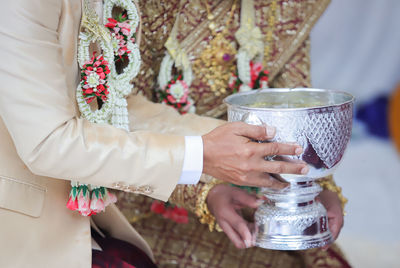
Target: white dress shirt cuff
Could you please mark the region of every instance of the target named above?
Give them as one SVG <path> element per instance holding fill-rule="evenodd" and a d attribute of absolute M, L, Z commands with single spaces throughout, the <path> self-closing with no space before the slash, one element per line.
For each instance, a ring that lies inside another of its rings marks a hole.
<path fill-rule="evenodd" d="M 177 184 L 197 184 L 199 181 L 202 173 L 203 165 L 203 144 L 201 136 L 185 136 L 185 152 L 183 166 L 181 176 Z"/>

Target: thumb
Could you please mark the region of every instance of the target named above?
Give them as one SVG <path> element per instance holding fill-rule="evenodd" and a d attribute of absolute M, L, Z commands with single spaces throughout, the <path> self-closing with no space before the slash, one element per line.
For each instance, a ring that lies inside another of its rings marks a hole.
<path fill-rule="evenodd" d="M 276 130 L 274 127 L 263 125 L 260 126 L 247 124 L 242 122 L 235 122 L 236 126 L 236 129 L 235 134 L 240 136 L 244 136 L 251 139 L 258 140 L 264 140 L 273 138 L 275 136 Z"/>
<path fill-rule="evenodd" d="M 243 190 L 239 189 L 235 189 L 235 191 L 233 194 L 233 200 L 237 203 L 244 207 L 256 208 L 261 205 L 264 201 L 264 200 L 258 198 L 254 195 L 250 194 Z"/>

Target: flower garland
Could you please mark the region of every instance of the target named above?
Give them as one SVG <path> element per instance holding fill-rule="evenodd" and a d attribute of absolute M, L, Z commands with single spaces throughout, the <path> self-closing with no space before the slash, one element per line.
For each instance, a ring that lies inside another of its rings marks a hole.
<path fill-rule="evenodd" d="M 158 78 L 159 90 L 157 90 L 157 94 L 159 101 L 168 105 L 172 106 L 182 114 L 189 112 L 194 114 L 195 110 L 194 101 L 189 96 L 189 88 L 193 79 L 193 74 L 189 58 L 185 51 L 181 47 L 177 38 L 180 16 L 178 16 L 171 31 L 170 35 L 165 44 L 167 51 L 161 63 Z M 175 67 L 180 74 L 173 76 L 173 67 Z M 178 14 L 179 14 L 183 6 L 180 6 Z"/>
<path fill-rule="evenodd" d="M 112 49 L 110 45 L 107 41 L 95 36 L 95 35 L 90 32 L 82 32 L 79 36 L 78 59 L 79 65 L 82 71 L 81 74 L 81 81 L 77 88 L 77 100 L 79 108 L 83 117 L 92 122 L 99 123 L 110 123 L 110 118 L 115 100 L 115 95 L 113 86 L 109 80 L 111 74 L 110 65 L 109 63 L 113 61 Z M 93 85 L 96 83 L 96 75 L 90 71 L 90 67 L 94 68 L 94 64 L 102 66 L 104 77 L 102 75 L 104 81 L 97 81 L 107 88 L 101 92 L 93 93 L 88 97 L 89 92 L 88 88 L 84 88 L 89 83 Z M 93 53 L 93 56 L 90 56 L 89 47 L 92 42 L 97 42 L 102 50 L 102 53 L 96 57 L 96 52 Z M 101 108 L 97 110 L 93 111 L 89 104 L 94 100 L 94 96 L 100 100 Z M 85 75 L 87 71 L 89 75 Z"/>
<path fill-rule="evenodd" d="M 175 75 L 173 79 L 171 79 L 163 89 L 157 91 L 157 96 L 159 101 L 175 108 L 179 113 L 184 114 L 189 112 L 194 113 L 194 109 L 193 102 L 189 96 L 189 88 L 184 79 L 182 75 Z"/>
<path fill-rule="evenodd" d="M 116 196 L 108 191 L 105 187 L 100 187 L 84 185 L 80 185 L 74 181 L 67 204 L 67 208 L 74 211 L 79 211 L 80 215 L 87 216 L 95 215 L 100 212 L 104 211 L 106 206 L 117 201 Z"/>
<path fill-rule="evenodd" d="M 82 93 L 85 100 L 88 104 L 92 102 L 95 98 L 104 102 L 108 101 L 107 100 L 107 95 L 109 95 L 108 75 L 110 72 L 108 65 L 108 62 L 104 59 L 103 55 L 99 55 L 96 59 L 95 52 L 93 52 L 93 56 L 90 60 L 85 62 L 82 67 L 81 72 L 81 83 Z"/>
<path fill-rule="evenodd" d="M 78 104 L 82 117 L 94 123 L 106 123 L 125 130 L 129 132 L 129 124 L 126 97 L 132 89 L 130 82 L 138 73 L 141 61 L 139 49 L 135 42 L 135 35 L 139 21 L 138 13 L 135 5 L 129 0 L 104 0 L 104 22 L 109 22 L 104 25 L 100 23 L 97 13 L 89 7 L 89 0 L 84 0 L 84 6 L 81 27 L 85 30 L 79 34 L 78 61 L 81 71 L 81 80 L 78 85 L 76 95 Z M 66 208 L 79 212 L 82 216 L 89 216 L 103 211 L 107 205 L 116 202 L 116 197 L 104 187 L 70 182 L 72 186 Z M 98 43 L 101 49 L 97 56 L 95 51 L 91 57 L 89 48 L 92 43 Z M 126 67 L 119 74 L 117 71 L 116 62 L 129 60 Z M 112 18 L 112 11 L 115 5 L 125 10 L 115 18 Z M 91 105 L 97 99 L 98 109 L 94 111 Z"/>
<path fill-rule="evenodd" d="M 119 14 L 117 19 L 107 18 L 108 22 L 105 26 L 107 28 L 112 32 L 112 46 L 114 51 L 115 57 L 116 62 L 120 60 L 123 61 L 128 59 L 127 53 L 128 54 L 132 52 L 128 48 L 128 43 L 130 32 L 131 32 L 130 25 L 127 20 L 127 14 Z M 130 42 L 135 43 L 136 39 L 135 40 L 135 34 L 130 38 Z"/>
<path fill-rule="evenodd" d="M 258 62 L 257 63 L 253 63 L 253 61 L 250 61 L 249 68 L 250 77 L 250 81 L 247 85 L 243 83 L 243 82 L 239 77 L 238 72 L 232 75 L 229 81 L 229 88 L 232 89 L 233 93 L 237 93 L 238 92 L 243 91 L 245 85 L 246 87 L 245 91 L 248 88 L 253 89 L 257 89 L 264 88 L 268 87 L 268 76 L 269 72 L 263 68 L 262 64 Z"/>

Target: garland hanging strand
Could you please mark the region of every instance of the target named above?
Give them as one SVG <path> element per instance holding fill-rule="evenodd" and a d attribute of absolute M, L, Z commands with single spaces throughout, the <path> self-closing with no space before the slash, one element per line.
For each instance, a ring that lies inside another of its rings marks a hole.
<path fill-rule="evenodd" d="M 103 23 L 99 23 L 99 17 L 89 4 L 89 0 L 85 0 L 83 6 L 83 12 L 81 26 L 82 31 L 79 36 L 78 60 L 81 71 L 81 81 L 78 85 L 76 97 L 82 117 L 93 123 L 107 123 L 119 128 L 129 131 L 129 124 L 126 97 L 132 90 L 131 80 L 137 75 L 141 64 L 139 48 L 135 42 L 135 36 L 139 22 L 139 16 L 135 5 L 129 0 L 104 0 L 104 16 Z M 108 191 L 105 187 L 71 182 L 72 186 L 67 204 L 67 208 L 78 212 L 84 216 L 94 215 L 105 210 L 106 206 L 116 202 L 116 196 Z M 89 46 L 97 41 L 102 51 L 96 57 L 96 51 L 91 58 Z M 115 19 L 110 16 L 115 5 L 127 11 L 120 15 Z M 121 73 L 117 72 L 116 63 L 120 60 L 129 61 Z M 96 99 L 100 109 L 93 111 L 90 105 Z"/>

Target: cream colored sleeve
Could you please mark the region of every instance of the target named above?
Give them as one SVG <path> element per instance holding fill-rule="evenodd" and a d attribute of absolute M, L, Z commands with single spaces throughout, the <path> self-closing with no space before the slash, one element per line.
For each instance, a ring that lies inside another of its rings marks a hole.
<path fill-rule="evenodd" d="M 62 60 L 62 51 L 57 30 L 62 1 L 48 0 L 39 1 L 17 0 L 4 2 L 0 11 L 0 114 L 13 140 L 19 155 L 30 170 L 36 174 L 54 178 L 79 180 L 77 181 L 114 188 L 117 184 L 126 188 L 147 187 L 148 195 L 158 199 L 167 200 L 180 177 L 184 155 L 184 135 L 181 131 L 196 125 L 195 121 L 179 127 L 173 124 L 184 124 L 187 120 L 159 105 L 155 112 L 148 114 L 147 102 L 140 100 L 136 101 L 137 115 L 133 106 L 131 110 L 133 121 L 133 131 L 129 133 L 108 125 L 94 124 L 78 118 L 75 109 L 75 100 L 70 97 L 72 89 L 67 86 L 64 66 Z M 201 127 L 194 127 L 194 133 Z"/>

